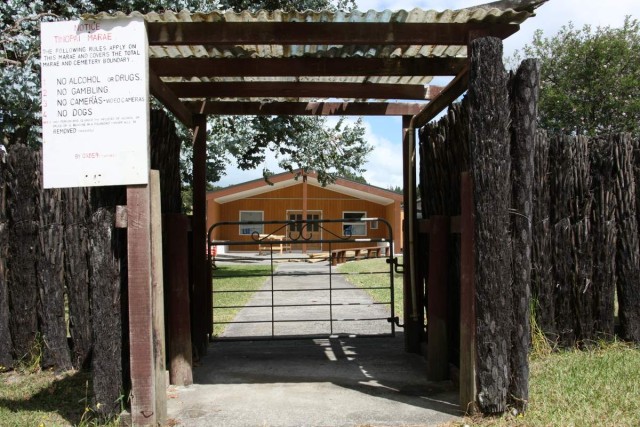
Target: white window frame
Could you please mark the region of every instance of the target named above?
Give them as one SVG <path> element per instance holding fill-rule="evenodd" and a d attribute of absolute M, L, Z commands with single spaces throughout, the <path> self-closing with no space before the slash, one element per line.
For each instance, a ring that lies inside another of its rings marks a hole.
<path fill-rule="evenodd" d="M 248 227 L 244 224 L 240 224 L 238 230 L 240 236 L 252 235 L 255 231 L 259 234 L 264 234 L 264 224 L 260 224 L 252 225 Z M 264 221 L 264 211 L 250 210 L 239 210 L 239 222 L 247 221 L 242 219 L 243 213 L 260 213 L 260 221 Z M 251 221 L 256 221 L 254 220 L 248 220 Z"/>
<path fill-rule="evenodd" d="M 302 221 L 302 210 L 287 210 L 285 221 Z M 307 220 L 314 220 L 309 216 L 317 216 L 316 220 L 322 220 L 323 216 L 323 212 L 320 210 L 307 210 Z M 316 223 L 307 228 L 307 232 L 317 233 L 321 233 L 321 228 L 319 223 Z M 288 226 L 288 232 L 300 232 L 296 229 L 295 224 L 292 226 Z M 292 219 L 291 218 L 292 215 L 300 216 L 300 218 Z"/>
<path fill-rule="evenodd" d="M 352 227 L 352 232 L 350 236 L 354 237 L 363 236 L 367 236 L 368 232 L 367 227 L 367 222 L 342 222 L 342 232 L 343 236 L 349 236 L 345 232 L 345 228 L 349 226 Z M 362 214 L 361 218 L 366 218 L 367 216 L 366 211 L 342 211 L 342 218 L 344 221 L 346 214 Z M 363 234 L 353 232 L 354 227 L 363 227 L 364 231 Z"/>

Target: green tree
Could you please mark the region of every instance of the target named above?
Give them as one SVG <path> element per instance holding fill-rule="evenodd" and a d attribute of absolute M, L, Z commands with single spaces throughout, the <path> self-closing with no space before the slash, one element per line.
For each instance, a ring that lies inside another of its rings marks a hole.
<path fill-rule="evenodd" d="M 637 134 L 640 130 L 640 25 L 637 20 L 627 17 L 622 28 L 600 27 L 594 29 L 588 25 L 576 30 L 571 22 L 551 38 L 544 37 L 541 29 L 536 32 L 532 43 L 516 54 L 516 60 L 524 53 L 527 57 L 538 57 L 541 61 L 541 78 L 539 112 L 540 127 L 556 132 L 595 135 L 622 132 L 633 132 Z"/>
<path fill-rule="evenodd" d="M 75 18 L 85 13 L 122 11 L 126 13 L 136 10 L 142 12 L 186 9 L 205 12 L 231 8 L 237 11 L 247 8 L 254 11 L 258 9 L 308 9 L 349 10 L 355 7 L 354 0 L 264 0 L 260 1 L 228 0 L 208 1 L 204 0 L 35 0 L 28 2 L 21 0 L 6 0 L 0 4 L 0 93 L 0 133 L 8 145 L 15 137 L 36 147 L 41 143 L 39 37 L 39 22 Z M 281 168 L 288 170 L 301 168 L 318 171 L 320 182 L 327 183 L 346 173 L 359 174 L 371 148 L 363 139 L 364 131 L 360 122 L 349 126 L 341 119 L 336 126 L 329 126 L 325 118 L 315 117 L 216 117 L 209 120 L 207 179 L 210 184 L 219 181 L 230 161 L 234 161 L 243 169 L 255 169 L 264 161 L 267 150 L 274 152 Z M 183 179 L 188 187 L 191 180 L 190 162 L 192 154 L 187 142 L 182 157 Z M 186 143 L 190 138 L 190 131 L 183 128 L 179 132 Z M 271 172 L 264 167 L 263 173 L 267 178 Z"/>

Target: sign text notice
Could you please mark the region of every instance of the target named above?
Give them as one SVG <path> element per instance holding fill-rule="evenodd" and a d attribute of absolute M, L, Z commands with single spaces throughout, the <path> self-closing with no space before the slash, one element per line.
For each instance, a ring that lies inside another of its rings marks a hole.
<path fill-rule="evenodd" d="M 74 21 L 43 23 L 41 30 L 43 163 L 44 188 L 146 184 L 148 180 L 149 161 L 148 152 L 148 77 L 147 40 L 144 22 L 140 19 L 117 19 L 98 21 Z"/>

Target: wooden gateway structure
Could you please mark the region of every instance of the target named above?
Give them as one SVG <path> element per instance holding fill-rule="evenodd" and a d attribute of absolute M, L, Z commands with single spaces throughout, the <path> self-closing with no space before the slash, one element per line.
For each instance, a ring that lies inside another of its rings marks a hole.
<path fill-rule="evenodd" d="M 186 11 L 145 14 L 149 48 L 150 91 L 186 127 L 193 130 L 193 179 L 192 258 L 190 268 L 192 343 L 199 352 L 206 352 L 210 323 L 204 317 L 210 300 L 206 254 L 206 142 L 207 115 L 309 115 L 402 116 L 404 178 L 404 224 L 403 231 L 405 320 L 406 350 L 419 352 L 424 339 L 425 288 L 418 265 L 424 263 L 417 248 L 415 132 L 472 87 L 479 88 L 486 76 L 473 67 L 492 66 L 482 61 L 495 61 L 496 56 L 484 55 L 482 40 L 502 40 L 513 34 L 544 0 L 504 0 L 463 10 L 330 13 L 326 12 L 190 13 Z M 132 395 L 132 416 L 134 425 L 155 425 L 163 420 L 164 376 L 158 369 L 158 328 L 154 336 L 153 320 L 161 315 L 161 304 L 152 304 L 152 278 L 150 202 L 149 186 L 128 187 L 129 297 L 129 318 Z M 484 200 L 472 200 L 468 182 L 461 214 L 455 226 L 462 242 L 460 322 L 448 328 L 460 328 L 460 405 L 466 410 L 478 404 L 489 413 L 505 409 L 499 404 L 486 410 L 487 395 L 506 396 L 508 383 L 484 384 L 487 377 L 477 372 L 476 347 L 493 343 L 475 339 L 476 323 L 475 302 L 485 297 L 473 291 L 479 261 L 473 249 L 474 228 L 473 212 Z M 429 321 L 429 363 L 444 365 L 435 347 L 440 323 Z M 493 129 L 490 113 L 472 124 L 471 132 L 480 135 Z M 436 282 L 447 274 L 430 267 L 426 296 L 429 301 Z M 445 87 L 429 85 L 434 76 L 449 76 L 453 78 Z M 172 295 L 175 282 L 189 279 L 172 274 L 165 279 Z M 186 223 L 178 220 L 185 233 L 168 232 L 185 246 Z M 123 16 L 122 14 L 85 16 L 86 20 L 102 20 Z M 423 229 L 442 230 L 432 223 L 426 223 Z M 170 249 L 187 255 L 187 247 Z M 481 143 L 492 145 L 489 133 Z M 429 265 L 436 252 L 429 251 Z"/>

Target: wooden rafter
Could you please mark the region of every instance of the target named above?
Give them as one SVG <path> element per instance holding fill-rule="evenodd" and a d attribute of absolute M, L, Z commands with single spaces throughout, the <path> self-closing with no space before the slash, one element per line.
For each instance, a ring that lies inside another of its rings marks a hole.
<path fill-rule="evenodd" d="M 422 111 L 415 115 L 411 121 L 411 128 L 416 129 L 422 127 L 465 92 L 468 86 L 469 68 L 467 65 L 441 92 L 433 101 L 426 105 Z"/>
<path fill-rule="evenodd" d="M 153 71 L 149 69 L 149 85 L 151 94 L 157 99 L 183 123 L 187 127 L 192 127 L 192 112 L 186 108 L 184 104 L 179 99 Z"/>
<path fill-rule="evenodd" d="M 455 76 L 464 66 L 469 59 L 465 58 L 306 58 L 153 58 L 149 60 L 151 68 L 161 77 L 244 77 L 249 76 L 264 77 L 312 76 Z"/>
<path fill-rule="evenodd" d="M 320 83 L 278 82 L 228 82 L 223 83 L 213 82 L 169 82 L 165 85 L 179 98 L 223 98 L 227 97 L 234 98 L 250 97 L 265 98 L 327 98 L 380 99 L 398 99 L 427 100 L 431 95 L 427 87 L 420 85 L 394 84 L 346 83 L 334 83 L 328 82 Z"/>
<path fill-rule="evenodd" d="M 254 44 L 275 45 L 467 45 L 467 33 L 474 31 L 486 31 L 491 35 L 503 39 L 518 31 L 520 25 L 512 24 L 482 23 L 357 23 L 283 22 L 148 22 L 147 27 L 149 45 L 249 45 Z"/>
<path fill-rule="evenodd" d="M 210 115 L 313 115 L 368 116 L 395 116 L 416 115 L 425 105 L 421 103 L 377 102 L 351 102 L 347 103 L 331 102 L 285 102 L 281 103 L 237 102 L 207 102 L 205 106 L 200 102 L 191 102 L 185 103 L 188 108 L 195 113 Z"/>

